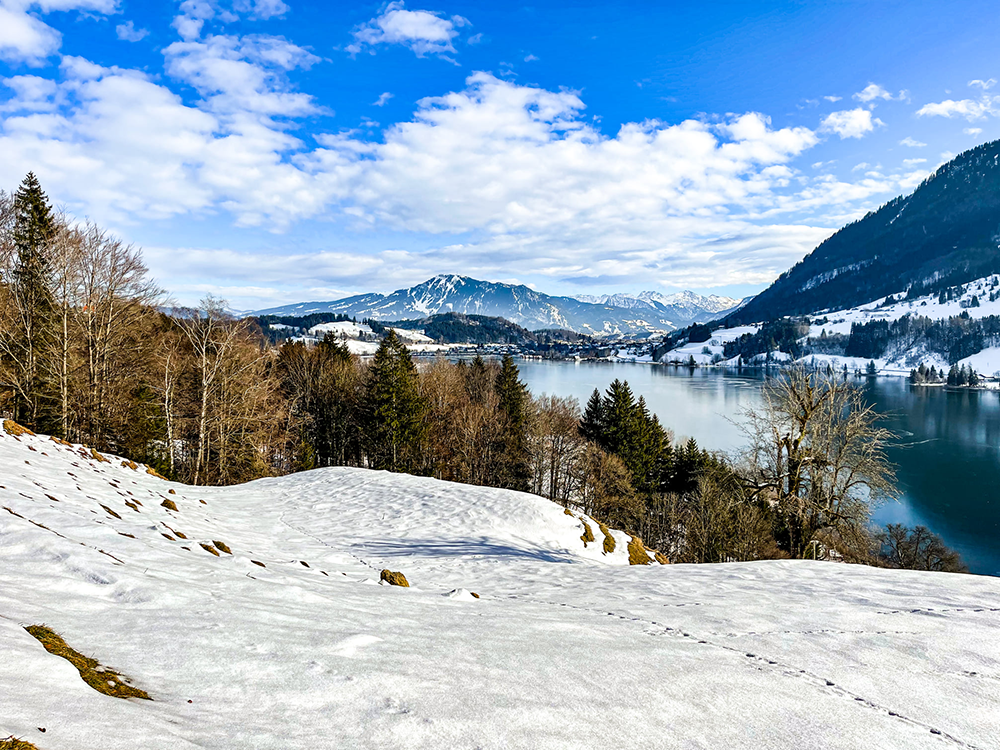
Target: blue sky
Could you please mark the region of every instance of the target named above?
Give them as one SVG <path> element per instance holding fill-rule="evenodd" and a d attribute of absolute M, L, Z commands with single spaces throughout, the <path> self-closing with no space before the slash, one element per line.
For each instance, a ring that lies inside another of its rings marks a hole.
<path fill-rule="evenodd" d="M 187 0 L 179 3 L 118 0 L 0 0 L 0 187 L 13 190 L 28 170 L 36 171 L 53 200 L 75 217 L 93 219 L 140 247 L 159 282 L 182 304 L 214 293 L 242 310 L 400 288 L 442 272 L 525 283 L 552 294 L 692 290 L 741 296 L 758 291 L 838 227 L 916 185 L 938 165 L 966 148 L 1000 137 L 999 9 L 987 2 L 736 2 L 724 3 L 550 2 L 525 5 L 474 2 L 312 3 L 290 0 Z"/>

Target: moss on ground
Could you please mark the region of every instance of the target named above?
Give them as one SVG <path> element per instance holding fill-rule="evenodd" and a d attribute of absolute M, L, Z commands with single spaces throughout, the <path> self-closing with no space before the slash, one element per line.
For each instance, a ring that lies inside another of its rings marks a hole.
<path fill-rule="evenodd" d="M 39 750 L 35 745 L 26 741 L 10 736 L 5 739 L 0 739 L 0 750 Z"/>
<path fill-rule="evenodd" d="M 27 632 L 38 640 L 48 652 L 66 659 L 77 669 L 85 683 L 100 693 L 119 698 L 137 698 L 151 700 L 150 696 L 144 691 L 129 684 L 128 678 L 108 668 L 101 666 L 99 662 L 78 652 L 67 645 L 60 635 L 45 625 L 35 625 L 24 628 Z"/>
<path fill-rule="evenodd" d="M 589 542 L 594 542 L 595 540 L 592 530 L 588 523 L 585 520 L 581 519 L 584 527 L 584 532 L 580 537 L 586 547 Z"/>
<path fill-rule="evenodd" d="M 650 565 L 650 560 L 649 555 L 640 537 L 636 536 L 631 536 L 627 548 L 629 555 L 629 561 L 630 565 Z"/>
<path fill-rule="evenodd" d="M 3 423 L 4 430 L 10 435 L 14 437 L 25 435 L 35 436 L 35 433 L 10 419 L 5 419 Z"/>
<path fill-rule="evenodd" d="M 409 587 L 409 584 L 406 578 L 402 572 L 394 572 L 387 569 L 381 570 L 380 579 L 394 586 Z"/>
<path fill-rule="evenodd" d="M 616 541 L 608 528 L 605 524 L 599 522 L 598 525 L 600 530 L 604 536 L 603 543 L 603 552 L 606 554 L 610 554 L 614 552 L 616 548 Z"/>

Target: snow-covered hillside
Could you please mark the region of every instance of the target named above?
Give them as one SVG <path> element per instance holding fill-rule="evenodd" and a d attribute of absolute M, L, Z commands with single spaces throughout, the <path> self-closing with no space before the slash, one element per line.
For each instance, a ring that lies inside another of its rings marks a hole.
<path fill-rule="evenodd" d="M 356 469 L 326 469 L 229 488 L 196 488 L 170 483 L 117 460 L 43 438 L 0 431 L 0 734 L 22 737 L 44 750 L 222 748 L 992 748 L 1000 744 L 1000 579 L 904 572 L 805 561 L 693 566 L 628 566 L 627 535 L 613 531 L 616 550 L 604 555 L 601 529 L 589 522 L 596 540 L 584 547 L 582 520 L 535 496 Z M 66 661 L 47 652 L 23 627 L 41 623 L 60 633 L 70 646 L 131 677 L 153 700 L 122 700 L 95 693 Z M 412 588 L 378 585 L 380 570 L 403 571 Z"/>

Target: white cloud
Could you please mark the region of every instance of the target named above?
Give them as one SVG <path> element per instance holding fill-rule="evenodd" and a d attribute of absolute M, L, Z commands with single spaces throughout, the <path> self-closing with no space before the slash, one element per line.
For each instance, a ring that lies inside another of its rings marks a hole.
<path fill-rule="evenodd" d="M 233 10 L 239 13 L 244 13 L 254 20 L 264 20 L 283 15 L 289 10 L 289 6 L 281 0 L 235 0 L 233 4 Z"/>
<path fill-rule="evenodd" d="M 525 57 L 524 58 L 524 62 L 529 62 L 538 61 L 539 59 L 538 57 L 533 54 L 529 54 Z"/>
<path fill-rule="evenodd" d="M 116 26 L 116 32 L 118 39 L 131 42 L 137 42 L 149 35 L 148 29 L 136 29 L 132 20 Z"/>
<path fill-rule="evenodd" d="M 44 64 L 46 58 L 58 52 L 63 38 L 58 31 L 45 23 L 32 11 L 36 10 L 41 13 L 76 10 L 101 14 L 114 13 L 117 8 L 117 0 L 1 0 L 0 5 L 0 60 L 26 64 L 33 67 L 38 67 Z"/>
<path fill-rule="evenodd" d="M 967 135 L 978 135 L 982 133 L 982 129 L 975 127 L 971 127 L 963 129 L 963 133 Z"/>
<path fill-rule="evenodd" d="M 841 139 L 852 138 L 861 138 L 866 134 L 873 131 L 875 127 L 885 125 L 879 118 L 873 118 L 871 111 L 861 108 L 832 112 L 821 121 L 821 131 L 836 133 Z"/>
<path fill-rule="evenodd" d="M 995 78 L 991 78 L 987 80 L 976 79 L 969 81 L 967 85 L 971 87 L 979 87 L 985 91 L 993 87 L 997 82 Z"/>
<path fill-rule="evenodd" d="M 998 115 L 997 106 L 1000 102 L 1000 97 L 985 95 L 979 100 L 966 99 L 962 100 L 945 100 L 941 102 L 926 104 L 917 111 L 917 116 L 940 116 L 948 118 L 960 117 L 966 119 L 970 122 L 981 119 L 989 115 Z"/>
<path fill-rule="evenodd" d="M 821 97 L 828 102 L 835 103 L 843 99 L 839 96 L 830 95 Z"/>
<path fill-rule="evenodd" d="M 926 147 L 927 144 L 919 141 L 909 136 L 899 141 L 899 144 L 908 147 L 915 148 L 919 148 Z"/>
<path fill-rule="evenodd" d="M 379 96 L 375 102 L 373 102 L 373 106 L 383 107 L 393 96 L 393 94 L 389 92 L 383 92 Z"/>
<path fill-rule="evenodd" d="M 852 98 L 865 103 L 871 102 L 878 99 L 887 100 L 893 100 L 893 95 L 880 85 L 873 83 L 869 83 L 862 91 L 854 94 Z"/>
<path fill-rule="evenodd" d="M 456 52 L 452 42 L 459 33 L 457 29 L 470 24 L 466 19 L 460 16 L 446 17 L 439 12 L 423 10 L 410 11 L 405 9 L 403 1 L 390 2 L 382 14 L 359 26 L 353 32 L 354 42 L 345 48 L 352 56 L 366 49 L 373 54 L 379 44 L 398 44 L 408 47 L 419 57 L 431 54 L 443 55 Z"/>
<path fill-rule="evenodd" d="M 927 162 L 927 159 L 923 158 L 911 158 L 909 159 L 904 159 L 902 163 L 906 167 L 911 167 L 919 165 Z"/>

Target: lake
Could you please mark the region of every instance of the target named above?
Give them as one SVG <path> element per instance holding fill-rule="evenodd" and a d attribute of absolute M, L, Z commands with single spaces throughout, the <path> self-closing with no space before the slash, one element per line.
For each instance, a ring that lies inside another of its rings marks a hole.
<path fill-rule="evenodd" d="M 884 425 L 897 435 L 887 454 L 896 466 L 902 496 L 900 502 L 883 505 L 875 513 L 875 522 L 927 526 L 961 554 L 973 573 L 1000 575 L 1000 393 L 989 391 L 948 392 L 941 388 L 912 388 L 904 378 L 859 379 L 869 400 L 884 417 Z M 643 395 L 650 409 L 677 438 L 694 437 L 703 448 L 733 452 L 743 446 L 744 438 L 738 425 L 741 409 L 759 404 L 762 376 L 715 368 L 690 369 L 629 363 L 517 361 L 523 379 L 533 393 L 577 397 L 584 406 L 595 387 L 603 393 L 614 378 L 628 381 L 636 397 Z"/>

